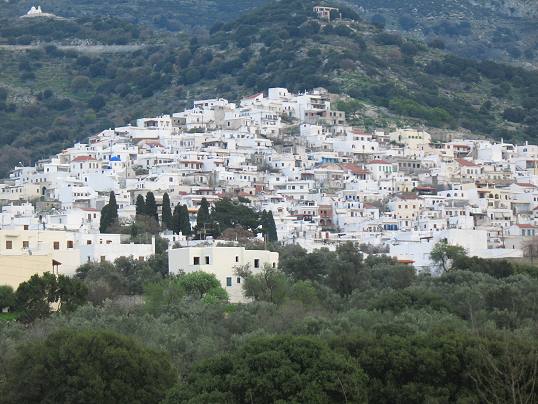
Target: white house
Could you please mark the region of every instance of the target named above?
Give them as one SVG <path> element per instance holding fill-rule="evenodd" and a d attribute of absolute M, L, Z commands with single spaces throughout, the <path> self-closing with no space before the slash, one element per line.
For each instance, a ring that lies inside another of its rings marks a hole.
<path fill-rule="evenodd" d="M 214 274 L 228 294 L 232 303 L 239 303 L 248 301 L 243 295 L 242 286 L 243 279 L 237 275 L 236 270 L 238 268 L 247 266 L 254 273 L 260 272 L 265 265 L 269 265 L 275 269 L 278 265 L 279 253 L 265 250 L 247 250 L 243 247 L 218 247 L 213 245 L 205 247 L 189 247 L 174 249 L 170 249 L 168 253 L 169 259 L 169 273 L 173 274 L 177 274 L 182 271 L 186 273 L 201 271 Z"/>

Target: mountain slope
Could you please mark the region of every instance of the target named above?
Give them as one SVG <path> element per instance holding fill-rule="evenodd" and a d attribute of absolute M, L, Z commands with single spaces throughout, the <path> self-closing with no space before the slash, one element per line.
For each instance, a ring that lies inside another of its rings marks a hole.
<path fill-rule="evenodd" d="M 133 23 L 140 23 L 167 30 L 176 31 L 194 26 L 208 27 L 219 21 L 228 21 L 232 20 L 245 11 L 254 9 L 268 0 L 156 0 L 47 0 L 40 4 L 45 12 L 50 12 L 62 17 L 71 18 L 112 16 Z M 13 18 L 23 15 L 35 4 L 35 0 L 6 0 L 0 8 L 0 18 L 4 17 Z"/>
<path fill-rule="evenodd" d="M 538 32 L 535 27 L 538 20 L 538 3 L 530 0 L 397 0 L 345 0 L 351 5 L 366 19 L 373 19 L 379 23 L 386 24 L 387 29 L 402 31 L 407 35 L 426 41 L 441 40 L 448 50 L 461 56 L 477 59 L 488 59 L 525 65 L 536 68 L 538 57 Z"/>
<path fill-rule="evenodd" d="M 354 18 L 327 24 L 313 18 L 312 8 L 317 2 L 305 1 L 291 1 L 270 4 L 253 13 L 247 14 L 234 23 L 225 25 L 209 39 L 230 58 L 240 54 L 242 58 L 233 71 L 240 84 L 260 90 L 270 85 L 282 85 L 297 90 L 324 85 L 334 92 L 346 93 L 353 97 L 398 113 L 423 119 L 432 125 L 466 128 L 488 134 L 516 138 L 524 130 L 528 136 L 536 135 L 534 115 L 538 93 L 538 75 L 534 72 L 490 62 L 478 62 L 454 57 L 437 49 L 429 48 L 419 41 L 407 40 L 395 34 L 382 31 L 371 25 L 358 20 L 352 11 L 343 8 L 344 17 Z M 206 68 L 211 71 L 214 66 L 210 65 Z"/>
<path fill-rule="evenodd" d="M 144 45 L 137 50 L 89 52 L 85 47 L 70 49 L 47 46 L 36 49 L 0 49 L 0 88 L 0 118 L 4 125 L 0 137 L 0 171 L 4 173 L 15 163 L 43 157 L 102 129 L 127 123 L 137 117 L 177 111 L 190 104 L 194 98 L 222 96 L 234 100 L 251 92 L 263 90 L 271 86 L 284 86 L 296 91 L 322 86 L 342 95 L 339 107 L 345 109 L 353 125 L 382 126 L 389 121 L 449 128 L 465 128 L 476 132 L 508 139 L 535 139 L 538 134 L 538 74 L 520 68 L 457 58 L 417 41 L 407 40 L 360 20 L 353 11 L 342 7 L 344 20 L 328 24 L 317 19 L 312 10 L 315 2 L 292 0 L 285 2 L 273 2 L 240 17 L 235 22 L 213 25 L 210 36 L 190 37 L 172 34 L 152 34 L 148 28 L 140 28 L 143 40 L 127 36 L 127 44 Z M 86 21 L 87 38 L 122 37 L 133 31 L 128 23 L 118 34 L 119 24 Z M 43 34 L 35 33 L 30 42 L 45 42 Z M 69 33 L 63 33 L 60 42 L 69 42 Z"/>

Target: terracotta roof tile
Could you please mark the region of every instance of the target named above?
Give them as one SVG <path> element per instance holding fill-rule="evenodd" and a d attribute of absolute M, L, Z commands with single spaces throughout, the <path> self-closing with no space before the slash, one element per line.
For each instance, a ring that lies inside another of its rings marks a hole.
<path fill-rule="evenodd" d="M 471 167 L 478 167 L 478 165 L 471 161 L 459 158 L 454 160 L 462 166 Z"/>
<path fill-rule="evenodd" d="M 76 162 L 91 161 L 96 161 L 96 159 L 91 156 L 79 156 L 70 161 L 72 162 Z"/>

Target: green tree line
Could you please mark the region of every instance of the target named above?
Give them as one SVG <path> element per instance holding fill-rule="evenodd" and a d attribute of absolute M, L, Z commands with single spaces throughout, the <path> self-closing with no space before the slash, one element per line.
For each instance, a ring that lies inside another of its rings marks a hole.
<path fill-rule="evenodd" d="M 468 257 L 464 251 L 438 247 L 434 257 L 440 263 L 448 256 L 451 264 L 436 278 L 382 255 L 365 257 L 351 244 L 343 244 L 334 251 L 323 249 L 309 253 L 297 245 L 269 245 L 280 253 L 279 268 L 266 267 L 256 274 L 237 267 L 248 303 L 230 306 L 226 293 L 214 276 L 199 272 L 170 277 L 160 271 L 161 260 L 142 262 L 122 258 L 114 263 L 88 264 L 80 268 L 72 281 L 80 285 L 65 290 L 86 290 L 85 299 L 77 300 L 64 293 L 61 311 L 19 321 L 0 321 L 0 402 L 92 402 L 93 396 L 112 402 L 119 397 L 137 397 L 138 402 L 341 402 L 410 403 L 439 402 L 481 403 L 486 402 L 537 402 L 536 376 L 538 369 L 537 318 L 538 274 L 535 267 Z M 48 288 L 32 287 L 41 300 L 49 298 Z"/>

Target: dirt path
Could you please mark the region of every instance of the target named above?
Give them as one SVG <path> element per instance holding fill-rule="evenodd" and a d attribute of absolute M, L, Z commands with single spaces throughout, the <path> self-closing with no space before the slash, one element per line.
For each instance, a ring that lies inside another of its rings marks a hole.
<path fill-rule="evenodd" d="M 59 45 L 55 46 L 61 50 L 71 50 L 83 53 L 115 53 L 132 52 L 144 48 L 145 45 Z M 41 45 L 0 45 L 0 50 L 18 51 L 41 49 L 48 45 L 46 43 Z"/>

